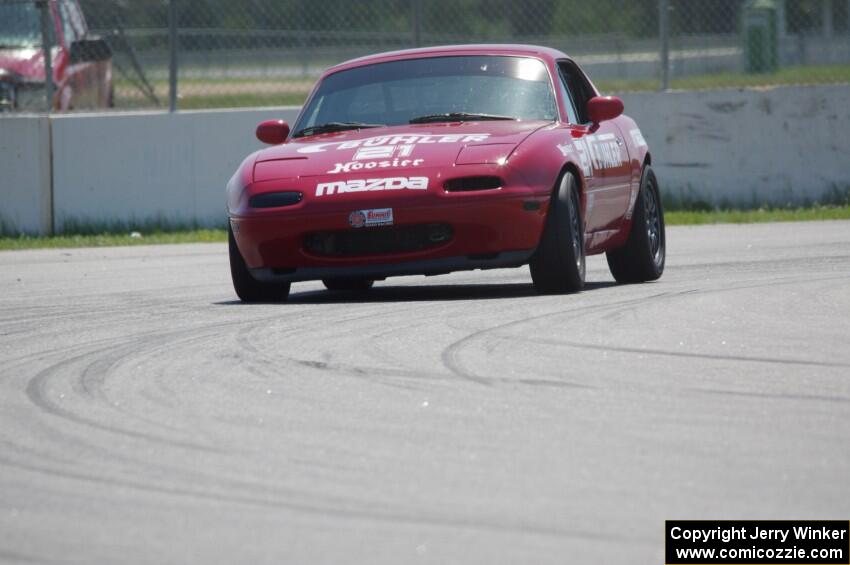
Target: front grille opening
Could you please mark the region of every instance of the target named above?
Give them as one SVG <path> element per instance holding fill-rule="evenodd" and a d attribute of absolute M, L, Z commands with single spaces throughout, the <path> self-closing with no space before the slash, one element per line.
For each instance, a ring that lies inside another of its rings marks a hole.
<path fill-rule="evenodd" d="M 499 177 L 487 176 L 477 176 L 475 177 L 465 177 L 448 180 L 444 185 L 444 189 L 448 192 L 465 192 L 500 189 L 503 183 Z"/>
<path fill-rule="evenodd" d="M 271 192 L 254 195 L 249 201 L 250 208 L 271 208 L 291 206 L 297 204 L 302 200 L 303 196 L 302 192 L 289 191 L 285 192 Z"/>
<path fill-rule="evenodd" d="M 425 225 L 402 226 L 389 228 L 363 229 L 308 234 L 304 240 L 305 249 L 313 255 L 343 257 L 406 253 L 424 250 L 442 245 L 450 241 L 453 236 L 453 229 L 447 224 L 423 224 Z"/>

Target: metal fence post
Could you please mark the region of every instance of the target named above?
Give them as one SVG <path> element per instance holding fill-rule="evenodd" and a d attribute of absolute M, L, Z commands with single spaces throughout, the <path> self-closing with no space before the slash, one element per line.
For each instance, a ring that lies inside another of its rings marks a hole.
<path fill-rule="evenodd" d="M 660 50 L 661 72 L 661 90 L 665 91 L 670 89 L 670 9 L 669 0 L 659 0 L 659 16 Z"/>
<path fill-rule="evenodd" d="M 307 28 L 308 24 L 307 9 L 307 0 L 300 0 L 297 5 L 297 37 L 299 56 L 301 63 L 301 76 L 304 80 L 309 77 L 309 59 L 310 55 L 307 40 Z"/>
<path fill-rule="evenodd" d="M 822 9 L 822 26 L 823 30 L 822 32 L 825 39 L 832 40 L 834 32 L 833 9 L 833 4 L 832 0 L 823 0 Z"/>
<path fill-rule="evenodd" d="M 177 0 L 169 0 L 168 11 L 169 37 L 169 111 L 172 113 L 176 112 L 177 108 L 178 74 L 178 23 Z"/>
<path fill-rule="evenodd" d="M 421 4 L 421 0 L 412 0 L 412 16 L 411 14 L 412 21 L 413 41 L 415 47 L 421 47 L 421 21 L 422 15 Z"/>
<path fill-rule="evenodd" d="M 777 0 L 777 23 L 778 45 L 778 63 L 780 67 L 785 67 L 788 63 L 788 56 L 786 51 L 787 37 L 787 29 L 786 4 L 785 0 Z"/>
<path fill-rule="evenodd" d="M 37 0 L 36 4 L 40 11 L 40 19 L 42 42 L 42 46 L 44 61 L 46 112 L 51 113 L 53 105 L 54 91 L 52 60 L 52 15 L 48 0 Z"/>

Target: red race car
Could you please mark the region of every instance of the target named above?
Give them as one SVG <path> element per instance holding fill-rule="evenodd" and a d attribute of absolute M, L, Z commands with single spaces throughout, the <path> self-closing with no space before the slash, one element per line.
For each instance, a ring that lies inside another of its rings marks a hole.
<path fill-rule="evenodd" d="M 623 114 L 623 103 L 615 97 L 602 97 L 577 64 L 560 51 L 534 46 L 485 45 L 428 48 L 375 55 L 344 63 L 328 70 L 314 88 L 292 129 L 283 121 L 264 122 L 256 129 L 259 140 L 274 145 L 247 157 L 227 186 L 231 275 L 237 295 L 245 302 L 285 300 L 293 281 L 320 280 L 331 290 L 365 291 L 377 280 L 400 275 L 433 275 L 465 270 L 529 266 L 535 288 L 547 294 L 582 290 L 585 279 L 585 255 L 606 253 L 612 274 L 618 282 L 638 282 L 659 279 L 665 264 L 665 228 L 660 196 L 647 145 L 635 122 Z"/>
<path fill-rule="evenodd" d="M 104 39 L 91 35 L 77 0 L 47 0 L 47 34 L 53 47 L 51 60 L 55 90 L 50 110 L 64 110 L 104 108 L 113 107 L 112 50 Z M 33 0 L 17 0 L 12 2 L 0 1 L 0 111 L 47 111 L 45 85 L 45 64 L 42 43 L 42 16 L 40 3 Z"/>

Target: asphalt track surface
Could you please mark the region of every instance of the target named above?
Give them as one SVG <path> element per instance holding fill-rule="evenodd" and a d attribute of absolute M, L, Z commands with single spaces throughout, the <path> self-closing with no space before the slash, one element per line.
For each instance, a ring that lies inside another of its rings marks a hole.
<path fill-rule="evenodd" d="M 850 222 L 670 228 L 668 270 L 657 284 L 615 286 L 601 257 L 589 261 L 589 288 L 579 295 L 535 296 L 525 269 L 389 279 L 365 297 L 325 292 L 315 282 L 294 285 L 291 303 L 241 306 L 232 295 L 223 244 L 0 253 L 0 563 L 463 563 L 563 563 L 662 564 L 664 518 L 848 518 L 850 502 Z"/>

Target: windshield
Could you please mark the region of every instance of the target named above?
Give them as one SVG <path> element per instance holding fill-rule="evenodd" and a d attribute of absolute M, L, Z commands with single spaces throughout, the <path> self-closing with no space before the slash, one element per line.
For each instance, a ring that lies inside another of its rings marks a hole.
<path fill-rule="evenodd" d="M 483 114 L 517 119 L 554 121 L 558 116 L 547 69 L 542 61 L 530 58 L 503 56 L 451 56 L 398 61 L 369 65 L 335 73 L 325 78 L 296 126 L 295 131 L 333 122 L 396 125 L 408 124 L 414 119 L 442 114 Z"/>
<path fill-rule="evenodd" d="M 0 48 L 26 48 L 40 46 L 41 42 L 40 13 L 34 1 L 14 1 L 12 2 L 0 2 Z"/>

